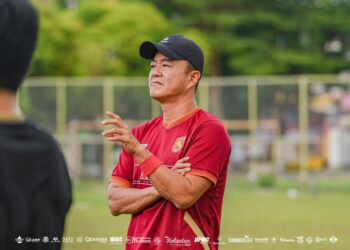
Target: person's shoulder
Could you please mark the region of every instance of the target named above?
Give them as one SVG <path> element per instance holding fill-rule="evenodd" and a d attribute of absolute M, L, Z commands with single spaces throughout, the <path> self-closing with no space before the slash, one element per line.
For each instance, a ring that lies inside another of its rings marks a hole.
<path fill-rule="evenodd" d="M 197 124 L 197 133 L 205 134 L 206 136 L 212 138 L 210 139 L 224 140 L 229 141 L 229 136 L 225 126 L 223 122 L 210 112 L 204 110 L 200 110 L 197 115 L 198 117 Z"/>
<path fill-rule="evenodd" d="M 32 133 L 33 133 L 39 137 L 42 137 L 44 139 L 51 140 L 49 141 L 53 140 L 53 138 L 48 132 L 41 128 L 40 128 L 34 123 L 30 121 L 26 121 L 26 126 L 29 128 L 27 129 L 31 129 Z"/>
<path fill-rule="evenodd" d="M 54 137 L 47 131 L 43 130 L 45 129 L 40 128 L 34 123 L 30 121 L 25 121 L 24 126 L 26 126 L 28 130 L 28 132 L 32 135 L 33 139 L 35 139 L 41 141 L 41 142 L 46 144 L 49 149 L 58 149 L 58 144 Z"/>
<path fill-rule="evenodd" d="M 198 120 L 199 127 L 217 127 L 225 130 L 226 131 L 225 127 L 222 121 L 213 114 L 207 111 L 201 109 L 197 112 L 196 117 L 197 115 L 196 119 Z"/>
<path fill-rule="evenodd" d="M 159 116 L 153 119 L 140 124 L 132 129 L 132 131 L 136 134 L 142 133 L 144 131 L 148 131 L 159 126 L 162 122 L 162 115 Z"/>

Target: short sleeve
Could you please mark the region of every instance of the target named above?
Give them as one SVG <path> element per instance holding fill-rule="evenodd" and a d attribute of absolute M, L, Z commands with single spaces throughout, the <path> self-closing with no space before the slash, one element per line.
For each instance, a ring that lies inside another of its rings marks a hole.
<path fill-rule="evenodd" d="M 231 149 L 230 140 L 228 136 L 227 131 L 221 123 L 217 121 L 211 121 L 206 123 L 199 127 L 195 134 L 191 140 L 188 151 L 183 155 L 189 157 L 189 163 L 191 163 L 191 171 L 186 174 L 196 175 L 204 177 L 210 180 L 215 185 L 221 171 L 225 166 L 228 162 L 229 157 Z"/>
<path fill-rule="evenodd" d="M 134 161 L 133 160 L 133 156 L 129 154 L 126 150 L 123 149 L 119 157 L 119 160 L 112 173 L 112 175 L 110 179 L 110 183 L 113 183 L 123 187 L 131 187 L 132 185 L 133 165 Z"/>

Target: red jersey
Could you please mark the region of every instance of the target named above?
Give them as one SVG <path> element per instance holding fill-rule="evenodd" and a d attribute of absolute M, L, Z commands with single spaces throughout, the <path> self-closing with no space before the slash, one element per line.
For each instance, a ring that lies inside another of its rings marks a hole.
<path fill-rule="evenodd" d="M 223 198 L 231 148 L 230 140 L 226 130 L 221 122 L 214 115 L 197 108 L 171 124 L 164 124 L 162 115 L 133 129 L 133 134 L 149 151 L 170 168 L 180 159 L 188 155 L 192 170 L 186 174 L 201 176 L 210 180 L 214 184 L 192 206 L 184 210 L 179 209 L 170 201 L 161 199 L 138 214 L 133 214 L 130 222 L 126 244 L 126 250 L 157 249 L 161 250 L 168 249 L 218 249 L 218 241 Z M 138 162 L 130 154 L 123 150 L 118 163 L 114 170 L 110 181 L 120 186 L 141 189 L 152 186 L 151 181 L 143 176 Z"/>

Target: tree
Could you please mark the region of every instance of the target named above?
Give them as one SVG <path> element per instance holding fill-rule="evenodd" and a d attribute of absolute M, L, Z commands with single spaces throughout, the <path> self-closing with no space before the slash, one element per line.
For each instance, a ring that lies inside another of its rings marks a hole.
<path fill-rule="evenodd" d="M 40 28 L 37 47 L 34 57 L 30 73 L 32 75 L 42 75 L 46 76 L 57 75 L 75 75 L 75 66 L 77 62 L 77 55 L 76 53 L 78 46 L 77 40 L 81 26 L 79 21 L 75 16 L 74 12 L 58 8 L 54 1 L 46 1 L 44 2 L 37 0 L 35 2 L 40 14 Z"/>
<path fill-rule="evenodd" d="M 150 39 L 160 39 L 169 29 L 169 24 L 165 17 L 156 9 L 151 5 L 146 3 L 130 3 L 112 0 L 94 1 L 88 0 L 81 3 L 77 14 L 83 25 L 79 42 L 80 46 L 78 53 L 78 61 L 77 70 L 80 75 L 143 75 L 148 71 L 149 65 L 139 57 L 138 50 L 142 41 Z"/>
<path fill-rule="evenodd" d="M 180 29 L 189 27 L 197 29 L 205 34 L 214 53 L 210 64 L 213 68 L 208 74 L 221 75 L 251 75 L 274 74 L 317 73 L 333 73 L 348 68 L 350 59 L 350 28 L 348 23 L 343 21 L 347 19 L 350 6 L 349 1 L 309 0 L 267 0 L 263 1 L 255 0 L 238 0 L 234 1 L 224 0 L 191 1 L 179 0 L 163 1 L 157 0 L 152 0 Z M 342 45 L 340 50 L 335 51 L 325 50 L 325 44 L 334 41 L 339 41 Z"/>
<path fill-rule="evenodd" d="M 62 75 L 66 76 L 83 75 L 144 75 L 148 70 L 148 65 L 138 56 L 138 47 L 143 40 L 158 40 L 169 33 L 169 24 L 165 17 L 149 3 L 130 3 L 121 1 L 107 0 L 94 1 L 90 0 L 80 1 L 77 9 L 64 8 L 64 2 L 53 0 L 46 1 L 34 0 L 39 10 L 41 22 L 40 33 L 37 50 L 32 64 L 31 75 Z"/>

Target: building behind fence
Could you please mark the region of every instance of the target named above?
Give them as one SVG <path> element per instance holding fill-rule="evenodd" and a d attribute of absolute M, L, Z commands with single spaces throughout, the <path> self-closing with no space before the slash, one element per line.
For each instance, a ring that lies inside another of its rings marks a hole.
<path fill-rule="evenodd" d="M 300 178 L 307 178 L 308 173 L 316 171 L 331 172 L 350 169 L 350 106 L 350 75 L 338 75 L 269 76 L 257 77 L 206 77 L 201 80 L 197 93 L 197 100 L 200 107 L 213 113 L 224 121 L 232 141 L 231 171 L 238 173 L 248 173 L 252 176 L 262 173 L 270 173 L 280 176 L 290 172 L 297 172 Z M 34 77 L 27 80 L 21 89 L 18 99 L 23 113 L 29 118 L 54 135 L 61 144 L 67 159 L 71 175 L 74 179 L 87 178 L 108 178 L 118 159 L 120 148 L 116 145 L 105 141 L 101 135 L 103 129 L 100 123 L 104 118 L 105 111 L 109 110 L 117 113 L 132 127 L 161 114 L 160 106 L 149 98 L 147 77 L 106 77 L 72 78 L 56 77 L 52 78 Z"/>

